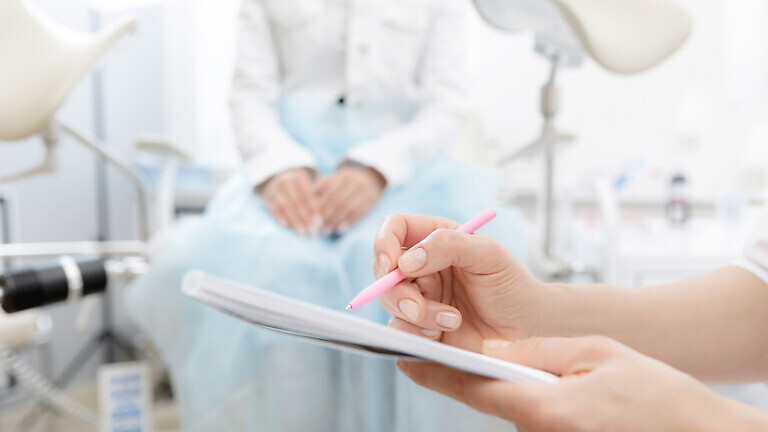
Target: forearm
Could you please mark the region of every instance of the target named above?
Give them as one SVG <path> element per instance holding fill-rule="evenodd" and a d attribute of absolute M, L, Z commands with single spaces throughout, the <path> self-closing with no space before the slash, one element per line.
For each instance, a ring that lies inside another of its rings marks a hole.
<path fill-rule="evenodd" d="M 544 335 L 572 335 L 602 334 L 613 338 L 637 350 L 709 382 L 755 381 L 768 379 L 768 338 L 764 337 L 768 324 L 768 286 L 745 270 L 735 267 L 726 267 L 708 274 L 671 284 L 644 288 L 621 288 L 602 285 L 574 286 L 552 284 L 547 286 L 546 305 L 539 332 Z"/>
<path fill-rule="evenodd" d="M 234 138 L 243 160 L 248 181 L 255 187 L 259 187 L 272 176 L 290 169 L 313 167 L 316 163 L 311 153 L 297 143 L 283 127 L 278 112 L 278 102 L 282 93 L 278 56 L 270 28 L 269 20 L 259 0 L 246 0 L 242 2 L 239 21 L 240 29 L 230 102 L 233 125 Z"/>
<path fill-rule="evenodd" d="M 699 400 L 685 401 L 684 415 L 685 419 L 681 418 L 683 424 L 678 424 L 675 430 L 704 432 L 731 431 L 755 432 L 768 430 L 768 414 L 755 408 L 717 394 L 709 389 Z"/>

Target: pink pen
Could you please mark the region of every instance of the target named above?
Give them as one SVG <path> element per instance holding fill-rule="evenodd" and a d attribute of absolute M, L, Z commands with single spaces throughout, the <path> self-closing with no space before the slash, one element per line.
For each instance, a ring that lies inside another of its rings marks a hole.
<path fill-rule="evenodd" d="M 351 300 L 346 309 L 349 310 L 359 307 L 373 300 L 406 278 L 398 268 L 396 268 L 364 289 Z M 455 230 L 464 233 L 471 234 L 491 220 L 496 216 L 496 211 L 490 207 L 459 227 Z"/>

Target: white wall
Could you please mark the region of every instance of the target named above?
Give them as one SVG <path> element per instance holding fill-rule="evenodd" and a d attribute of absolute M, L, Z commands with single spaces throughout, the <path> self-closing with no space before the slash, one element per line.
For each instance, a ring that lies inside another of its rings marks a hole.
<path fill-rule="evenodd" d="M 755 146 L 768 147 L 765 133 L 768 93 L 768 31 L 761 21 L 768 15 L 768 3 L 760 0 L 678 0 L 693 14 L 694 32 L 683 48 L 668 60 L 652 70 L 637 75 L 621 76 L 609 73 L 590 60 L 580 69 L 568 70 L 561 74 L 562 106 L 560 121 L 561 128 L 579 135 L 577 143 L 563 152 L 560 167 L 561 180 L 576 179 L 583 170 L 624 165 L 630 159 L 640 159 L 664 169 L 684 168 L 691 175 L 696 192 L 716 195 L 743 181 L 744 153 L 751 135 Z M 510 148 L 514 148 L 536 137 L 541 123 L 538 108 L 539 89 L 547 77 L 547 66 L 544 60 L 532 52 L 532 35 L 524 33 L 508 34 L 488 28 L 475 13 L 471 27 L 473 85 L 477 108 L 484 119 L 488 137 Z M 507 178 L 515 185 L 533 187 L 538 178 L 528 164 L 515 164 Z M 762 166 L 768 168 L 768 154 L 764 154 Z"/>

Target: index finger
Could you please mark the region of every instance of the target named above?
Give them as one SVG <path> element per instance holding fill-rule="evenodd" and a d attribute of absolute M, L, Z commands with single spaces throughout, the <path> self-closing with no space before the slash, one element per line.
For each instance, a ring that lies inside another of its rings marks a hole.
<path fill-rule="evenodd" d="M 307 175 L 299 177 L 297 186 L 303 198 L 306 202 L 308 208 L 312 216 L 318 214 L 319 208 L 313 187 L 313 180 L 310 174 L 308 172 Z"/>
<path fill-rule="evenodd" d="M 390 271 L 395 267 L 404 247 L 409 248 L 420 242 L 437 229 L 456 229 L 460 224 L 448 219 L 412 214 L 389 215 L 382 223 L 377 234 L 374 245 L 374 253 L 379 264 L 383 269 L 385 273 Z M 382 258 L 386 257 L 386 261 Z"/>

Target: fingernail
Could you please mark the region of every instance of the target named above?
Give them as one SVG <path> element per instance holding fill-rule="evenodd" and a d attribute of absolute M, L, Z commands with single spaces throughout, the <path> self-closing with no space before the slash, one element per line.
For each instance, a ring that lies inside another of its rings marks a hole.
<path fill-rule="evenodd" d="M 381 253 L 378 260 L 379 268 L 383 273 L 386 273 L 389 269 L 390 264 L 390 260 L 387 254 L 385 253 Z"/>
<path fill-rule="evenodd" d="M 427 259 L 427 254 L 423 248 L 418 248 L 408 252 L 401 256 L 398 262 L 401 270 L 405 272 L 414 272 L 420 269 L 425 266 Z"/>
<path fill-rule="evenodd" d="M 386 275 L 386 271 L 382 269 L 378 263 L 377 262 L 374 274 L 377 280 L 382 278 L 382 277 Z"/>
<path fill-rule="evenodd" d="M 501 340 L 490 339 L 488 340 L 484 340 L 483 343 L 486 348 L 493 349 L 502 349 L 508 347 L 512 343 L 511 341 Z"/>
<path fill-rule="evenodd" d="M 309 231 L 312 236 L 316 236 L 320 234 L 323 223 L 322 218 L 320 215 L 316 214 L 312 216 L 311 221 L 309 227 Z"/>
<path fill-rule="evenodd" d="M 311 222 L 312 226 L 317 227 L 322 227 L 323 223 L 323 219 L 321 215 L 317 214 L 313 214 Z"/>
<path fill-rule="evenodd" d="M 341 234 L 346 234 L 351 228 L 351 224 L 347 223 L 341 223 L 337 228 L 337 232 Z"/>
<path fill-rule="evenodd" d="M 321 235 L 322 235 L 326 237 L 330 236 L 333 233 L 333 229 L 330 227 L 324 226 L 320 228 Z"/>
<path fill-rule="evenodd" d="M 282 226 L 285 227 L 287 226 L 287 222 L 285 220 L 281 219 L 277 219 L 277 223 Z"/>
<path fill-rule="evenodd" d="M 441 333 L 440 331 L 422 328 L 421 331 L 421 332 L 424 336 L 432 338 L 436 337 Z"/>
<path fill-rule="evenodd" d="M 412 300 L 406 299 L 402 299 L 398 304 L 401 311 L 410 321 L 416 321 L 418 318 L 418 306 L 416 302 Z"/>
<path fill-rule="evenodd" d="M 451 312 L 440 312 L 436 315 L 435 320 L 438 325 L 452 329 L 458 328 L 461 322 L 460 316 L 455 313 Z"/>

